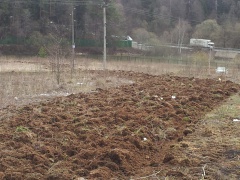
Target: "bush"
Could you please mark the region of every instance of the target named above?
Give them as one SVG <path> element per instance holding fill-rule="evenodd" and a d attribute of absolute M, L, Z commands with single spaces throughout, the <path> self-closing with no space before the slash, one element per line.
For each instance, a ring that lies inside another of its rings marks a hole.
<path fill-rule="evenodd" d="M 39 57 L 44 58 L 47 56 L 47 52 L 45 48 L 44 47 L 40 47 L 38 54 Z"/>

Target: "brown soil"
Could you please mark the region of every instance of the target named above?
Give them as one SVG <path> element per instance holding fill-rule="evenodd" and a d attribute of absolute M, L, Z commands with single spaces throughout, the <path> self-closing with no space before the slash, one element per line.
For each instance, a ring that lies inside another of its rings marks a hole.
<path fill-rule="evenodd" d="M 171 177 L 175 179 L 198 179 L 202 177 L 204 165 L 215 162 L 215 166 L 220 161 L 219 154 L 225 153 L 225 157 L 221 159 L 232 158 L 240 154 L 238 150 L 228 147 L 221 146 L 221 149 L 215 149 L 217 141 L 213 141 L 210 147 L 205 147 L 200 144 L 189 144 L 196 139 L 196 133 L 206 138 L 212 136 L 211 131 L 200 129 L 201 118 L 233 94 L 238 92 L 240 86 L 229 81 L 223 82 L 212 79 L 200 79 L 171 76 L 166 75 L 156 76 L 130 72 L 109 72 L 109 75 L 129 79 L 135 83 L 114 88 L 102 89 L 98 88 L 94 93 L 77 94 L 19 107 L 10 106 L 0 111 L 0 150 L 0 179 L 32 180 L 37 179 L 59 180 L 80 179 L 137 179 L 141 177 L 148 179 Z M 225 175 L 234 174 L 233 178 L 240 179 L 239 166 L 231 164 L 218 172 Z M 212 179 L 219 177 L 210 168 L 206 177 Z M 196 156 L 200 153 L 202 157 Z"/>

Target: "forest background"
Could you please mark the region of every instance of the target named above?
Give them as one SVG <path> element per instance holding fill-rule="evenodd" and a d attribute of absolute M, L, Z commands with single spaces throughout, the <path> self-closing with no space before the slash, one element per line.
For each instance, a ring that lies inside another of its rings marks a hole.
<path fill-rule="evenodd" d="M 106 5 L 107 13 L 107 42 L 109 44 L 117 38 L 122 39 L 127 36 L 131 36 L 137 42 L 156 46 L 164 44 L 178 44 L 180 43 L 188 45 L 191 37 L 209 39 L 213 41 L 217 47 L 230 48 L 240 48 L 240 1 L 236 0 L 113 0 L 109 1 L 95 0 L 1 0 L 0 5 L 0 44 L 4 45 L 15 44 L 21 44 L 41 48 L 42 44 L 49 43 L 52 37 L 56 35 L 61 38 L 61 43 L 71 43 L 73 33 L 72 29 L 74 26 L 74 38 L 77 45 L 80 40 L 85 39 L 98 41 L 101 44 L 103 40 L 103 6 Z"/>

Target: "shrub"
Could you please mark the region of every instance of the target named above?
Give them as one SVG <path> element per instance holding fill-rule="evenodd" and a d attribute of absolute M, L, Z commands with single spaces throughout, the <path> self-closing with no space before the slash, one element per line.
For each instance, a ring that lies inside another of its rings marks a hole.
<path fill-rule="evenodd" d="M 45 48 L 43 47 L 42 46 L 39 50 L 38 55 L 39 57 L 44 58 L 47 56 L 47 52 Z"/>

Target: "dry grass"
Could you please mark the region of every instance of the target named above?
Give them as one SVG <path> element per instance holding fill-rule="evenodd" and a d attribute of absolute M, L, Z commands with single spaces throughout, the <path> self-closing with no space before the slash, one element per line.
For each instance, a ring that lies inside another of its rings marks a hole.
<path fill-rule="evenodd" d="M 176 64 L 164 62 L 148 61 L 147 59 L 143 60 L 130 60 L 132 61 L 124 60 L 120 61 L 108 59 L 107 65 L 107 69 L 110 70 L 119 70 L 130 71 L 141 72 L 156 75 L 167 74 L 165 73 L 174 74 L 180 76 L 194 77 L 203 78 L 216 78 L 221 77 L 221 79 L 235 81 L 236 83 L 240 83 L 240 75 L 239 68 L 237 63 L 231 62 L 231 64 L 226 63 L 215 63 L 220 66 L 225 66 L 227 67 L 229 72 L 227 76 L 219 74 L 216 74 L 215 71 L 216 67 L 212 65 L 211 68 L 211 73 L 209 76 L 208 70 L 208 66 L 194 62 L 187 64 Z M 103 69 L 103 65 L 101 60 L 97 60 L 82 58 L 81 57 L 76 61 L 77 63 L 77 68 L 86 69 L 97 70 L 101 70 Z"/>
<path fill-rule="evenodd" d="M 209 140 L 214 144 L 215 142 L 215 145 L 222 144 L 228 145 L 229 149 L 230 148 L 240 147 L 239 126 L 239 122 L 235 122 L 232 120 L 236 119 L 240 119 L 240 98 L 239 94 L 237 94 L 228 99 L 224 104 L 218 107 L 211 112 L 206 115 L 203 121 L 203 122 L 205 126 L 205 132 L 202 132 L 202 135 Z M 202 141 L 205 141 L 204 137 Z M 228 132 L 228 134 L 225 133 Z"/>
<path fill-rule="evenodd" d="M 230 119 L 236 118 L 240 118 L 240 101 L 240 97 L 237 93 L 237 95 L 232 96 L 228 101 L 219 107 L 214 110 L 210 113 L 206 115 L 206 117 L 208 120 L 213 119 L 218 119 L 220 121 L 227 118 Z"/>
<path fill-rule="evenodd" d="M 2 56 L 4 57 L 0 57 L 0 73 L 5 72 L 13 72 L 11 71 L 18 72 L 32 72 L 47 71 L 41 62 L 44 60 L 35 57 L 29 58 L 18 58 L 10 56 Z M 44 61 L 46 61 L 45 59 Z"/>
<path fill-rule="evenodd" d="M 76 60 L 75 72 L 72 77 L 70 73 L 70 60 L 67 59 L 63 60 L 64 65 L 61 74 L 59 86 L 57 83 L 55 74 L 51 72 L 50 60 L 34 57 L 23 58 L 9 57 L 0 57 L 0 108 L 6 107 L 8 105 L 19 104 L 23 104 L 37 100 L 40 100 L 44 98 L 67 95 L 73 93 L 93 91 L 96 87 L 105 88 L 109 86 L 119 86 L 117 85 L 132 83 L 131 81 L 124 79 L 120 79 L 117 77 L 109 77 L 108 75 L 98 76 L 100 75 L 86 70 L 103 70 L 103 65 L 101 60 L 88 59 L 81 57 L 77 57 Z M 107 70 L 119 70 L 141 72 L 156 75 L 169 73 L 181 76 L 191 76 L 203 78 L 209 77 L 207 72 L 207 68 L 203 66 L 197 66 L 193 64 L 187 65 L 153 62 L 148 62 L 147 60 L 121 61 L 114 61 L 110 59 L 107 63 Z M 237 82 L 239 82 L 240 76 L 234 65 L 228 77 L 233 79 Z M 212 75 L 215 75 L 213 71 Z"/>
<path fill-rule="evenodd" d="M 185 66 L 170 64 L 166 63 L 162 63 L 143 61 L 139 60 L 135 61 L 115 61 L 109 60 L 107 63 L 107 69 L 110 70 L 118 70 L 131 71 L 147 73 L 151 74 L 158 75 L 166 73 L 178 73 L 182 71 L 184 71 Z M 101 70 L 103 69 L 103 65 L 101 61 L 97 60 L 94 60 L 83 58 L 77 60 L 77 67 L 82 69 Z"/>

